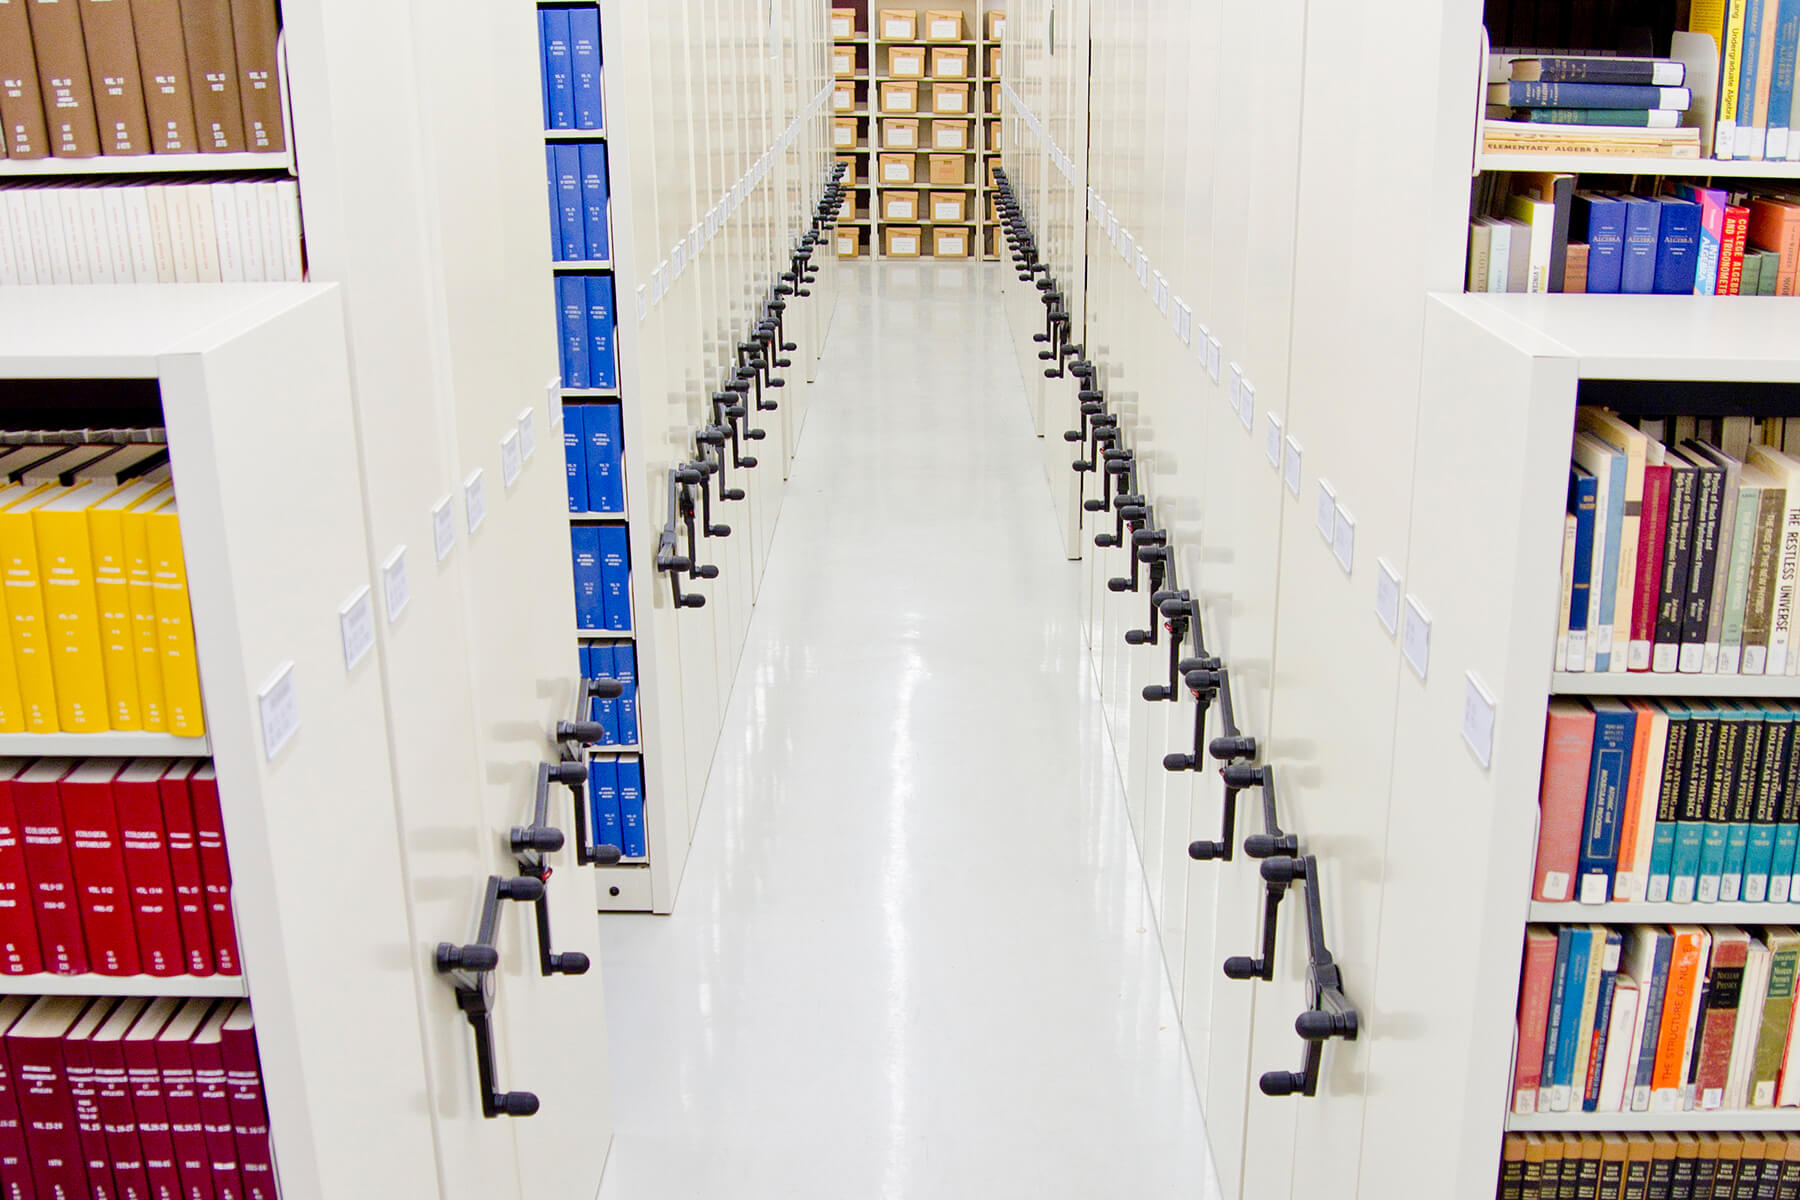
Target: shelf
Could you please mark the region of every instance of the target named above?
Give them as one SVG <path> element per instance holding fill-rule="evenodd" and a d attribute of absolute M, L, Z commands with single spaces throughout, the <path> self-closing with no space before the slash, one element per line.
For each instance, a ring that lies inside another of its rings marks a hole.
<path fill-rule="evenodd" d="M 567 517 L 571 523 L 614 523 L 621 524 L 628 523 L 629 519 L 627 513 L 581 512 L 570 512 Z"/>
<path fill-rule="evenodd" d="M 96 996 L 119 997 L 243 997 L 249 994 L 245 977 L 225 975 L 157 977 L 145 975 L 123 976 L 35 974 L 0 976 L 0 995 Z"/>
<path fill-rule="evenodd" d="M 110 731 L 91 733 L 0 734 L 0 756 L 174 757 L 208 757 L 211 753 L 209 737 L 180 737 L 164 733 L 133 731 Z"/>
<path fill-rule="evenodd" d="M 1559 695 L 1784 698 L 1800 698 L 1800 677 L 1780 676 L 1630 673 L 1575 673 L 1557 672 L 1552 676 L 1551 693 Z"/>
<path fill-rule="evenodd" d="M 972 47 L 977 45 L 980 39 L 935 40 L 931 39 L 875 39 L 875 44 L 879 46 L 917 46 L 922 48 L 963 46 Z"/>
<path fill-rule="evenodd" d="M 573 129 L 571 130 L 546 130 L 543 135 L 546 141 L 606 141 L 606 130 L 587 130 Z"/>
<path fill-rule="evenodd" d="M 553 271 L 561 273 L 571 273 L 583 271 L 612 271 L 612 263 L 610 259 L 603 260 L 571 261 L 553 261 Z"/>
<path fill-rule="evenodd" d="M 225 172 L 293 172 L 293 157 L 290 153 L 254 153 L 106 156 L 90 158 L 57 158 L 0 160 L 0 178 L 27 178 L 51 176 L 205 174 Z"/>
<path fill-rule="evenodd" d="M 570 389 L 566 388 L 561 390 L 561 398 L 578 400 L 589 399 L 619 399 L 621 394 L 618 388 L 602 388 Z"/>
<path fill-rule="evenodd" d="M 885 183 L 877 185 L 878 190 L 889 191 L 919 190 L 928 191 L 966 191 L 977 190 L 978 185 L 964 184 L 933 184 L 921 182 L 913 183 Z"/>
<path fill-rule="evenodd" d="M 939 221 L 924 219 L 912 220 L 879 218 L 878 224 L 884 226 L 915 227 L 933 228 L 937 227 L 948 228 L 959 228 L 972 231 L 977 223 L 969 220 L 961 221 Z"/>
<path fill-rule="evenodd" d="M 1800 1131 L 1800 1109 L 1778 1109 L 1693 1111 L 1689 1112 L 1573 1113 L 1508 1114 L 1505 1128 L 1514 1132 L 1558 1132 L 1749 1131 Z"/>
<path fill-rule="evenodd" d="M 1529 907 L 1529 921 L 1536 923 L 1602 924 L 1746 924 L 1755 925 L 1788 923 L 1800 909 L 1800 904 L 1746 903 L 1675 903 L 1621 902 L 1598 905 L 1586 905 L 1570 902 L 1534 902 Z"/>
<path fill-rule="evenodd" d="M 627 745 L 609 745 L 597 743 L 584 747 L 589 755 L 635 755 L 641 757 L 642 753 L 641 745 L 635 743 Z"/>
<path fill-rule="evenodd" d="M 578 628 L 575 632 L 577 640 L 596 641 L 600 640 L 615 641 L 624 641 L 633 640 L 635 636 L 634 631 L 590 630 Z"/>
<path fill-rule="evenodd" d="M 1476 158 L 1476 171 L 1556 172 L 1590 174 L 1643 175 L 1762 179 L 1800 179 L 1800 162 L 1764 162 L 1703 159 L 1674 159 L 1655 157 L 1621 157 L 1548 153 L 1528 154 L 1481 153 Z"/>

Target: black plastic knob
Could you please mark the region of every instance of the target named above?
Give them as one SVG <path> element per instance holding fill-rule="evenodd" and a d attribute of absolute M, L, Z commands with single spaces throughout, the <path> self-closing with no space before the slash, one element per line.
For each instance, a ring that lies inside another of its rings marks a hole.
<path fill-rule="evenodd" d="M 1133 629 L 1125 632 L 1124 639 L 1128 645 L 1137 646 L 1147 644 L 1149 640 L 1149 632 L 1144 630 Z"/>
<path fill-rule="evenodd" d="M 1165 770 L 1173 772 L 1196 769 L 1198 764 L 1196 758 L 1192 755 L 1177 752 L 1164 755 L 1162 763 Z"/>
<path fill-rule="evenodd" d="M 698 578 L 711 580 L 718 577 L 719 573 L 719 569 L 717 565 L 711 564 L 706 564 L 695 568 L 693 574 Z"/>
<path fill-rule="evenodd" d="M 509 1091 L 495 1094 L 494 1105 L 500 1115 L 512 1117 L 528 1117 L 536 1114 L 540 1108 L 540 1100 L 536 1094 L 524 1091 Z"/>
<path fill-rule="evenodd" d="M 616 865 L 622 858 L 621 848 L 615 845 L 603 844 L 595 847 L 591 855 L 592 861 L 598 865 Z"/>
<path fill-rule="evenodd" d="M 1190 843 L 1188 849 L 1189 858 L 1196 861 L 1209 861 L 1222 857 L 1224 848 L 1218 842 L 1201 840 Z"/>
<path fill-rule="evenodd" d="M 1296 1018 L 1295 1029 L 1300 1037 L 1309 1041 L 1321 1041 L 1333 1037 L 1345 1037 L 1353 1040 L 1358 1032 L 1358 1018 L 1354 1011 L 1338 1013 L 1313 1009 L 1302 1013 Z"/>
<path fill-rule="evenodd" d="M 494 947 L 478 944 L 458 945 L 450 943 L 441 943 L 436 947 L 435 958 L 436 970 L 441 973 L 457 970 L 481 972 L 495 970 L 499 962 L 498 952 Z"/>
<path fill-rule="evenodd" d="M 1107 585 L 1109 590 L 1116 593 L 1121 593 L 1130 590 L 1131 580 L 1123 577 L 1115 577 L 1109 579 Z"/>
<path fill-rule="evenodd" d="M 1265 859 L 1277 856 L 1292 856 L 1298 854 L 1298 839 L 1289 833 L 1278 837 L 1266 834 L 1257 834 L 1246 837 L 1244 844 L 1245 851 L 1248 856 L 1256 859 Z"/>
<path fill-rule="evenodd" d="M 557 741 L 572 741 L 584 744 L 595 744 L 604 739 L 604 728 L 599 722 L 589 721 L 563 722 L 557 723 L 556 736 Z"/>
<path fill-rule="evenodd" d="M 561 850 L 565 843 L 563 832 L 557 828 L 545 826 L 516 826 L 511 829 L 509 837 L 510 847 L 514 853 L 529 851 L 549 853 Z"/>
<path fill-rule="evenodd" d="M 1294 1095 L 1303 1091 L 1305 1086 L 1305 1077 L 1298 1073 L 1286 1071 L 1271 1071 L 1263 1074 L 1259 1080 L 1259 1088 L 1266 1096 L 1279 1097 Z"/>
<path fill-rule="evenodd" d="M 1209 752 L 1214 759 L 1227 760 L 1256 757 L 1258 750 L 1257 738 L 1247 735 L 1223 736 L 1213 739 L 1209 745 Z M 1240 786 L 1253 786 L 1260 783 L 1259 779 Z M 1223 770 L 1233 770 L 1233 767 L 1227 767 Z"/>
<path fill-rule="evenodd" d="M 1166 685 L 1152 684 L 1144 687 L 1141 692 L 1142 698 L 1147 701 L 1156 702 L 1168 701 L 1171 697 L 1171 690 Z"/>
<path fill-rule="evenodd" d="M 542 880 L 531 876 L 515 876 L 510 878 L 502 879 L 499 886 L 500 899 L 528 902 L 535 902 L 544 895 L 544 884 Z"/>
<path fill-rule="evenodd" d="M 1262 861 L 1260 872 L 1263 879 L 1269 883 L 1289 884 L 1306 876 L 1303 860 L 1285 856 L 1268 858 Z"/>
<path fill-rule="evenodd" d="M 567 786 L 573 786 L 585 783 L 587 776 L 585 764 L 577 761 L 563 761 L 552 764 L 549 774 L 551 781 Z"/>
<path fill-rule="evenodd" d="M 591 697 L 604 699 L 609 698 L 615 698 L 623 694 L 623 682 L 608 678 L 595 678 L 587 681 L 587 694 Z"/>
<path fill-rule="evenodd" d="M 1226 785 L 1236 789 L 1243 789 L 1261 786 L 1263 782 L 1263 768 L 1233 761 L 1220 768 L 1220 775 Z M 1223 739 L 1215 739 L 1215 743 Z"/>
<path fill-rule="evenodd" d="M 1223 965 L 1223 970 L 1226 977 L 1235 980 L 1249 980 L 1257 978 L 1262 974 L 1262 965 L 1258 959 L 1248 956 L 1233 956 L 1226 959 Z"/>
<path fill-rule="evenodd" d="M 550 955 L 551 971 L 566 975 L 583 975 L 591 969 L 591 960 L 585 953 L 574 951 L 566 951 Z"/>

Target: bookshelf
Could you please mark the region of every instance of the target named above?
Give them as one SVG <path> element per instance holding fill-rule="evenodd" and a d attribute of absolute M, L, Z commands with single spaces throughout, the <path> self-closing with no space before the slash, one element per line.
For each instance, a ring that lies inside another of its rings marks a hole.
<path fill-rule="evenodd" d="M 292 173 L 295 165 L 292 153 L 266 153 L 179 154 L 63 159 L 0 159 L 0 179 L 18 179 L 126 175 L 151 177 L 168 175 L 248 173 Z"/>
<path fill-rule="evenodd" d="M 90 975 L 65 976 L 39 975 L 0 977 L 0 995 L 108 997 L 242 998 L 251 995 L 244 976 L 160 977 L 141 975 L 117 977 Z"/>

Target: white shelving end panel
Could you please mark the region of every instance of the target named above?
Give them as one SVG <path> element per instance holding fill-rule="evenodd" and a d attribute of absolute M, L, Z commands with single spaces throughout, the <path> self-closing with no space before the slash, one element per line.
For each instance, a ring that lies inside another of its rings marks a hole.
<path fill-rule="evenodd" d="M 117 977 L 88 974 L 70 976 L 36 974 L 0 977 L 0 995 L 120 997 L 235 998 L 249 996 L 248 985 L 244 976 L 185 976 L 163 977 L 137 975 Z"/>

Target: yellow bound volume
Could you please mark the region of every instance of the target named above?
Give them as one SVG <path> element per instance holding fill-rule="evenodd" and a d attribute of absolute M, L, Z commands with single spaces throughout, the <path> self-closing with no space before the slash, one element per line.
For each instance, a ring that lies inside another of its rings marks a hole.
<path fill-rule="evenodd" d="M 45 622 L 60 726 L 67 732 L 94 732 L 109 729 L 108 702 L 87 510 L 113 490 L 107 483 L 91 483 L 59 490 L 31 511 L 44 598 Z"/>
<path fill-rule="evenodd" d="M 146 523 L 169 733 L 196 737 L 204 733 L 200 685 L 176 499 L 172 498 L 146 515 Z"/>
<path fill-rule="evenodd" d="M 164 466 L 115 490 L 86 511 L 93 562 L 95 595 L 99 613 L 101 647 L 111 728 L 121 730 L 144 729 L 133 632 L 129 582 L 129 562 L 125 551 L 124 511 L 155 492 L 167 491 L 168 468 Z"/>
<path fill-rule="evenodd" d="M 168 725 L 159 627 L 157 623 L 146 514 L 171 498 L 172 492 L 163 487 L 124 509 L 121 521 L 138 695 L 143 730 L 167 733 Z"/>
<path fill-rule="evenodd" d="M 59 731 L 55 685 L 44 616 L 43 593 L 31 510 L 62 492 L 56 484 L 46 484 L 30 490 L 10 489 L 4 495 L 15 498 L 0 513 L 0 580 L 4 587 L 11 642 L 20 688 L 25 731 L 38 733 Z"/>

